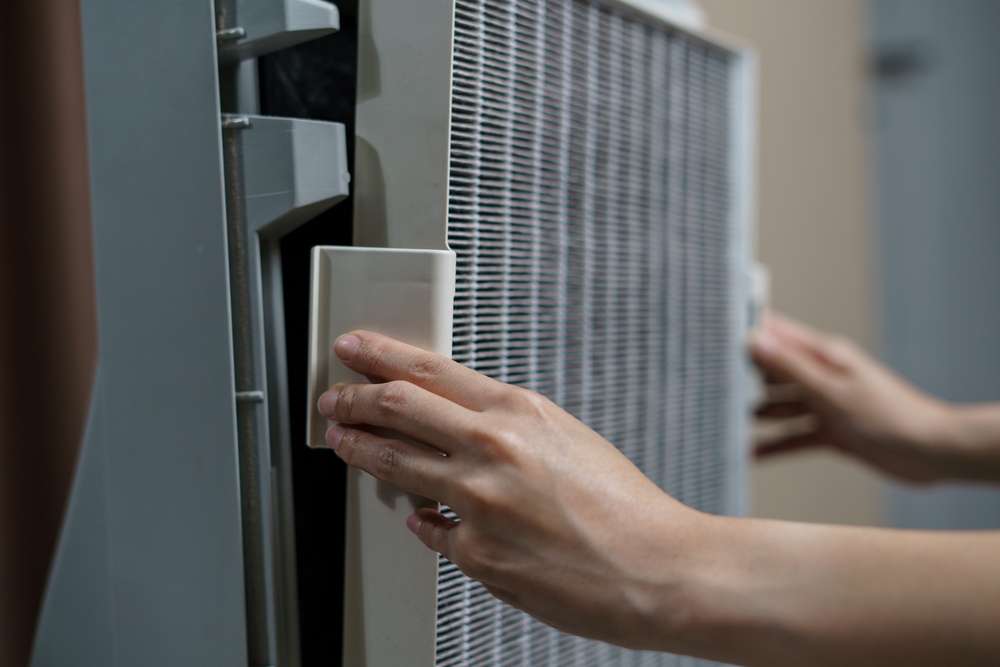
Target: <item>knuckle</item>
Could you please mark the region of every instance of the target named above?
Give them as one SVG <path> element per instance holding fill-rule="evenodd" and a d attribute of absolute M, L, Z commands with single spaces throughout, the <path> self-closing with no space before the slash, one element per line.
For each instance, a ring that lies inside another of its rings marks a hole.
<path fill-rule="evenodd" d="M 409 401 L 411 396 L 411 385 L 403 381 L 394 381 L 381 385 L 378 392 L 377 401 L 378 409 L 385 414 L 398 414 L 403 410 Z"/>
<path fill-rule="evenodd" d="M 375 458 L 373 469 L 373 474 L 380 479 L 385 480 L 391 479 L 397 474 L 402 462 L 402 454 L 396 446 L 392 444 L 388 444 L 379 450 Z"/>
<path fill-rule="evenodd" d="M 346 429 L 341 438 L 338 448 L 338 452 L 346 465 L 354 465 L 357 461 L 357 453 L 359 448 L 361 433 L 351 429 Z"/>
<path fill-rule="evenodd" d="M 547 414 L 551 407 L 551 401 L 545 397 L 538 393 L 524 388 L 516 387 L 513 389 L 511 398 L 514 406 L 519 412 L 524 412 L 533 416 L 543 416 Z"/>
<path fill-rule="evenodd" d="M 383 368 L 386 351 L 385 345 L 379 341 L 373 340 L 366 335 L 362 340 L 358 353 L 358 357 L 361 361 L 361 365 L 365 368 L 377 374 L 379 370 Z"/>
<path fill-rule="evenodd" d="M 839 363 L 845 363 L 858 354 L 859 349 L 853 341 L 847 338 L 839 336 L 832 336 L 826 340 L 823 350 L 825 355 L 833 361 Z"/>
<path fill-rule="evenodd" d="M 462 499 L 462 504 L 467 513 L 478 516 L 488 515 L 497 512 L 502 506 L 504 501 L 502 494 L 498 493 L 493 484 L 487 479 L 471 477 L 458 483 L 458 492 Z"/>
<path fill-rule="evenodd" d="M 495 425 L 491 427 L 481 429 L 475 434 L 473 439 L 479 451 L 488 457 L 500 461 L 511 461 L 525 446 L 524 439 L 518 430 L 502 425 Z"/>
<path fill-rule="evenodd" d="M 435 355 L 424 355 L 412 362 L 408 368 L 408 375 L 418 382 L 425 382 L 433 380 L 442 375 L 446 369 L 446 360 Z"/>
<path fill-rule="evenodd" d="M 468 437 L 471 442 L 477 449 L 489 451 L 499 446 L 501 443 L 500 429 L 492 424 L 485 424 L 481 423 L 475 425 L 470 429 Z"/>
<path fill-rule="evenodd" d="M 334 416 L 337 421 L 350 423 L 354 418 L 358 396 L 357 387 L 349 385 L 341 388 L 334 411 Z"/>

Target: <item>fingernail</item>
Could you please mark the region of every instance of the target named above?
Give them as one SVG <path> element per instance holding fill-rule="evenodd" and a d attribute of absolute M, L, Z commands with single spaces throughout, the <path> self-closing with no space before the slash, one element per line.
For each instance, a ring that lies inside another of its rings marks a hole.
<path fill-rule="evenodd" d="M 349 359 L 353 357 L 360 346 L 361 342 L 359 338 L 352 334 L 348 334 L 339 337 L 335 343 L 334 348 L 335 354 L 342 359 Z"/>
<path fill-rule="evenodd" d="M 328 428 L 325 435 L 325 439 L 328 446 L 333 449 L 337 448 L 344 434 L 344 429 L 336 424 L 331 424 Z"/>
<path fill-rule="evenodd" d="M 322 394 L 318 401 L 318 409 L 321 414 L 326 417 L 331 417 L 334 415 L 339 394 L 338 388 L 335 387 Z"/>
<path fill-rule="evenodd" d="M 413 534 L 417 535 L 420 527 L 423 521 L 415 514 L 411 514 L 406 521 L 406 526 Z"/>

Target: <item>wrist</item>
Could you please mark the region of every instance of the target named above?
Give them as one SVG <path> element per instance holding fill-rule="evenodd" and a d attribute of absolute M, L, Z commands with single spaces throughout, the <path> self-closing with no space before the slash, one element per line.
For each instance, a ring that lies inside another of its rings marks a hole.
<path fill-rule="evenodd" d="M 658 636 L 662 641 L 652 649 L 694 656 L 729 664 L 760 665 L 800 664 L 805 650 L 804 643 L 817 619 L 801 612 L 800 593 L 808 585 L 796 579 L 800 576 L 797 553 L 814 541 L 814 530 L 782 522 L 706 515 L 695 512 L 698 519 L 691 538 L 680 545 L 663 594 L 660 598 Z"/>
<path fill-rule="evenodd" d="M 942 408 L 930 435 L 929 450 L 933 453 L 943 473 L 942 479 L 993 481 L 1000 480 L 1000 408 L 992 405 L 966 405 L 942 404 Z"/>
<path fill-rule="evenodd" d="M 621 567 L 622 589 L 626 603 L 619 621 L 623 631 L 619 643 L 631 649 L 676 652 L 682 652 L 677 642 L 686 635 L 692 625 L 690 617 L 693 613 L 692 594 L 701 588 L 694 583 L 703 569 L 698 557 L 705 552 L 706 540 L 713 531 L 709 525 L 714 518 L 692 509 L 664 495 L 666 506 L 650 510 L 648 516 L 652 521 L 641 526 L 641 535 L 630 542 L 632 546 L 641 545 L 640 549 L 629 549 L 630 556 L 615 566 Z"/>
<path fill-rule="evenodd" d="M 759 657 L 763 664 L 787 648 L 777 611 L 770 604 L 766 589 L 760 590 L 760 580 L 755 574 L 768 558 L 759 544 L 761 527 L 751 520 L 715 516 L 689 510 L 680 535 L 677 526 L 665 534 L 663 553 L 671 554 L 669 558 L 661 559 L 654 585 L 648 589 L 645 626 L 654 644 L 634 647 L 696 656 L 725 662 L 745 664 L 749 655 Z"/>

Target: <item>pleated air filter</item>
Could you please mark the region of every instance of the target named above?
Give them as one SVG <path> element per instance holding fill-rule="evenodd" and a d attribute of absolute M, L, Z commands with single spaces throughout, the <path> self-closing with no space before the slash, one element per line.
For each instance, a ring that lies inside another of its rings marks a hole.
<path fill-rule="evenodd" d="M 455 359 L 487 375 L 544 393 L 618 446 L 648 476 L 679 500 L 710 513 L 738 513 L 741 503 L 742 441 L 745 436 L 746 368 L 742 346 L 748 320 L 748 169 L 746 56 L 703 35 L 685 31 L 622 0 L 371 0 L 363 13 L 358 116 L 356 244 L 455 251 L 456 258 L 452 350 Z M 497 601 L 445 559 L 437 567 L 437 597 L 426 653 L 410 647 L 411 664 L 553 666 L 674 665 L 680 658 L 625 650 L 564 635 Z M 386 602 L 366 598 L 365 625 L 375 618 Z"/>

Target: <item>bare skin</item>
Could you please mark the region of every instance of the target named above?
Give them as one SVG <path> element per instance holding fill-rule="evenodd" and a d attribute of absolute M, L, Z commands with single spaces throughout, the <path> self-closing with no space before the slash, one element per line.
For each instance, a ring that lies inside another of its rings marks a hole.
<path fill-rule="evenodd" d="M 769 399 L 758 411 L 759 416 L 782 420 L 805 419 L 812 423 L 804 432 L 757 447 L 756 454 L 761 457 L 818 447 L 831 447 L 868 464 L 886 474 L 909 483 L 923 483 L 953 480 L 1000 481 L 1000 405 L 955 406 L 926 395 L 886 369 L 849 341 L 819 333 L 799 323 L 771 314 L 752 341 L 751 350 L 756 362 L 769 378 Z"/>
<path fill-rule="evenodd" d="M 370 385 L 337 385 L 321 398 L 320 409 L 332 422 L 326 442 L 344 461 L 401 488 L 452 506 L 462 519 L 456 524 L 429 508 L 412 515 L 406 524 L 425 545 L 450 559 L 468 575 L 481 581 L 499 598 L 562 630 L 634 648 L 670 651 L 741 664 L 770 665 L 996 664 L 1000 645 L 1000 534 L 939 534 L 820 526 L 708 516 L 682 505 L 651 483 L 612 445 L 544 397 L 482 376 L 449 360 L 371 332 L 357 331 L 340 338 L 335 346 L 336 355 L 350 368 L 378 381 Z M 802 354 L 798 346 L 790 362 L 783 353 L 790 345 L 773 332 L 754 344 L 755 357 L 785 383 L 801 383 Z M 851 428 L 885 437 L 900 452 L 899 433 L 876 418 L 854 422 L 846 409 Z M 371 433 L 371 426 L 398 432 L 409 439 L 396 440 Z M 823 407 L 824 427 L 831 428 L 836 413 Z M 942 428 L 949 433 L 968 433 L 966 428 Z"/>

